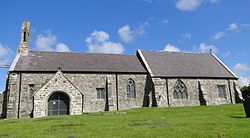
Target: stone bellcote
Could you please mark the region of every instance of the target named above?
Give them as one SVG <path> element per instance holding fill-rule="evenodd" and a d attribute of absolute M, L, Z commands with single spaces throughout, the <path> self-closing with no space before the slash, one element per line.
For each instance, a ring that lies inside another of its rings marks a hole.
<path fill-rule="evenodd" d="M 21 33 L 21 37 L 17 53 L 18 54 L 22 56 L 27 56 L 29 51 L 30 39 L 30 22 L 26 19 L 25 19 L 22 24 Z"/>

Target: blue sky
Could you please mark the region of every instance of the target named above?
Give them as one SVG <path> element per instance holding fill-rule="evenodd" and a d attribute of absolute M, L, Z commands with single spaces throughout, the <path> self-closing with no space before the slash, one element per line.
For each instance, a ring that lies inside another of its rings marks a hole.
<path fill-rule="evenodd" d="M 244 85 L 248 84 L 250 80 L 250 62 L 249 58 L 250 44 L 250 0 L 148 0 L 76 0 L 72 1 L 68 0 L 45 0 L 41 1 L 23 0 L 2 0 L 0 3 L 0 15 L 1 19 L 0 32 L 0 65 L 10 64 L 15 56 L 16 51 L 20 38 L 21 23 L 26 18 L 30 20 L 31 24 L 31 50 L 50 51 L 94 52 L 109 53 L 117 53 L 134 54 L 136 49 L 151 50 L 183 51 L 188 52 L 207 52 L 212 48 L 219 58 L 240 77 L 240 83 Z M 4 68 L 0 68 L 0 90 L 4 90 L 6 74 L 8 69 Z"/>

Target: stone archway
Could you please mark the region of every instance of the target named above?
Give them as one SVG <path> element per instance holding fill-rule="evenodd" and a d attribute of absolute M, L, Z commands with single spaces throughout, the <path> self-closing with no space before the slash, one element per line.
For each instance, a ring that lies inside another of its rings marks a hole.
<path fill-rule="evenodd" d="M 55 115 L 69 115 L 70 102 L 70 98 L 69 97 L 66 93 L 59 91 L 53 93 L 52 94 L 48 99 L 48 116 Z"/>
<path fill-rule="evenodd" d="M 53 104 L 53 100 L 63 102 L 65 103 L 67 111 L 66 114 L 73 115 L 78 115 L 82 114 L 83 110 L 83 94 L 79 91 L 77 87 L 74 86 L 72 82 L 71 83 L 67 77 L 59 70 L 56 73 L 41 89 L 34 93 L 34 113 L 33 111 L 34 118 L 39 117 L 47 116 L 48 115 L 54 115 L 54 113 L 48 112 L 49 106 L 53 106 L 48 104 L 50 100 L 52 102 L 49 104 Z M 59 97 L 64 97 L 65 101 L 59 98 L 56 95 L 57 92 L 62 93 L 58 95 L 62 95 Z M 70 102 L 67 102 L 67 98 L 68 100 Z M 59 112 L 58 110 L 54 112 Z M 63 94 L 65 95 L 67 96 L 63 96 Z"/>

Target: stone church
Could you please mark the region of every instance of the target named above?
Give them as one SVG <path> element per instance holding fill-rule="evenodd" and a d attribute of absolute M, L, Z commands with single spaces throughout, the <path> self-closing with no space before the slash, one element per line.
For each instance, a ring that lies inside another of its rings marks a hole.
<path fill-rule="evenodd" d="M 164 107 L 187 106 L 210 105 L 231 104 L 236 102 L 238 97 L 237 81 L 237 77 L 214 53 L 195 53 L 173 52 L 151 51 L 137 50 L 136 55 L 116 54 L 84 53 L 64 52 L 50 52 L 30 51 L 30 22 L 26 20 L 22 23 L 21 34 L 21 39 L 16 56 L 9 70 L 6 85 L 6 89 L 3 94 L 2 117 L 7 118 L 18 118 L 41 117 L 53 115 L 80 115 L 85 112 L 90 112 L 109 111 L 145 107 Z"/>

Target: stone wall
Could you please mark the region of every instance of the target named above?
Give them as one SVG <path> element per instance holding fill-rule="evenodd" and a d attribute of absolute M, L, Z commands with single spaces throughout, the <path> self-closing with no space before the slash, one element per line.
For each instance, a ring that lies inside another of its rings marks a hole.
<path fill-rule="evenodd" d="M 18 111 L 19 95 L 20 74 L 14 73 L 9 75 L 9 82 L 8 86 L 7 95 L 8 99 L 7 100 L 7 110 L 6 114 L 7 116 L 5 117 L 10 118 L 18 118 Z"/>
<path fill-rule="evenodd" d="M 82 104 L 83 97 L 82 93 L 63 75 L 61 71 L 58 71 L 54 77 L 46 84 L 40 89 L 36 92 L 34 94 L 34 109 L 33 116 L 36 117 L 40 117 L 47 116 L 48 114 L 48 100 L 50 96 L 56 92 L 60 92 L 64 93 L 68 96 L 70 101 L 69 108 L 69 115 L 80 115 L 82 112 L 83 102 Z"/>
<path fill-rule="evenodd" d="M 82 94 L 83 98 L 81 102 L 77 104 L 82 106 L 76 107 L 76 110 L 86 112 L 93 112 L 104 111 L 106 104 L 105 99 L 97 99 L 97 95 L 96 88 L 106 88 L 106 82 L 109 84 L 107 85 L 108 91 L 108 100 L 109 110 L 124 109 L 142 107 L 143 103 L 144 93 L 146 89 L 146 74 L 106 74 L 100 73 L 96 74 L 92 73 L 63 73 L 67 80 Z M 63 91 L 70 95 L 70 90 L 66 90 L 66 88 L 64 84 L 56 86 L 51 86 L 45 90 L 41 90 L 55 75 L 55 73 L 22 73 L 22 75 L 15 73 L 11 73 L 9 79 L 8 97 L 7 112 L 7 118 L 24 118 L 33 116 L 33 99 L 30 99 L 28 89 L 29 84 L 34 84 L 34 91 L 35 93 L 39 91 L 39 94 L 34 97 L 34 116 L 36 117 L 45 116 L 47 112 L 47 108 L 46 101 L 51 93 L 55 91 Z M 130 99 L 126 98 L 125 93 L 127 81 L 129 78 L 133 79 L 135 83 L 136 87 L 136 99 Z M 116 93 L 118 93 L 118 103 L 117 101 L 117 97 Z M 116 91 L 116 86 L 117 84 L 118 91 Z M 75 113 L 70 114 L 79 114 L 79 112 Z M 19 95 L 19 89 L 20 91 L 20 98 Z M 39 110 L 35 107 L 39 107 Z M 20 109 L 18 114 L 18 108 Z M 72 106 L 71 104 L 71 109 L 73 109 Z M 20 102 L 17 101 L 20 99 Z"/>
<path fill-rule="evenodd" d="M 80 114 L 83 112 L 94 112 L 103 111 L 108 108 L 110 111 L 120 109 L 118 110 L 124 109 L 152 106 L 166 107 L 173 106 L 185 106 L 202 105 L 201 100 L 201 93 L 205 105 L 215 105 L 233 103 L 235 102 L 235 91 L 234 84 L 237 80 L 219 79 L 194 79 L 186 78 L 184 79 L 180 78 L 186 86 L 188 95 L 188 99 L 173 99 L 173 87 L 175 83 L 179 78 L 152 78 L 145 74 L 126 74 L 104 73 L 62 73 L 62 78 L 57 78 L 61 81 L 51 83 L 53 77 L 55 77 L 55 73 L 22 73 L 21 75 L 18 73 L 11 73 L 9 76 L 9 81 L 7 97 L 7 118 L 18 118 L 35 117 L 47 116 L 47 105 L 48 99 L 51 94 L 56 91 L 62 91 L 68 94 L 71 100 L 70 107 L 70 114 L 73 115 Z M 128 83 L 128 79 L 133 79 L 136 87 L 136 98 L 127 98 L 126 93 L 126 84 Z M 97 99 L 97 88 L 104 88 L 108 90 L 108 100 L 102 99 Z M 217 85 L 226 85 L 226 98 L 219 98 Z M 29 84 L 34 84 L 34 99 L 30 99 L 28 89 Z"/>
<path fill-rule="evenodd" d="M 155 89 L 155 94 L 158 104 L 158 106 L 162 107 L 173 106 L 182 106 L 186 105 L 190 106 L 197 105 L 202 105 L 200 97 L 202 96 L 205 101 L 206 106 L 207 105 L 215 105 L 224 104 L 235 103 L 235 94 L 236 92 L 233 84 L 235 80 L 221 79 L 181 79 L 186 86 L 187 87 L 188 99 L 174 99 L 173 95 L 174 85 L 179 78 L 153 78 L 154 85 Z M 226 87 L 226 98 L 219 98 L 218 91 L 218 85 L 225 85 Z"/>
<path fill-rule="evenodd" d="M 146 75 L 133 75 L 122 74 L 118 75 L 118 85 L 119 109 L 127 109 L 131 108 L 142 107 L 143 105 L 144 95 L 146 87 Z M 126 85 L 129 78 L 130 80 L 130 78 L 134 80 L 136 89 L 136 98 L 131 98 L 133 99 L 127 98 L 126 93 Z"/>

